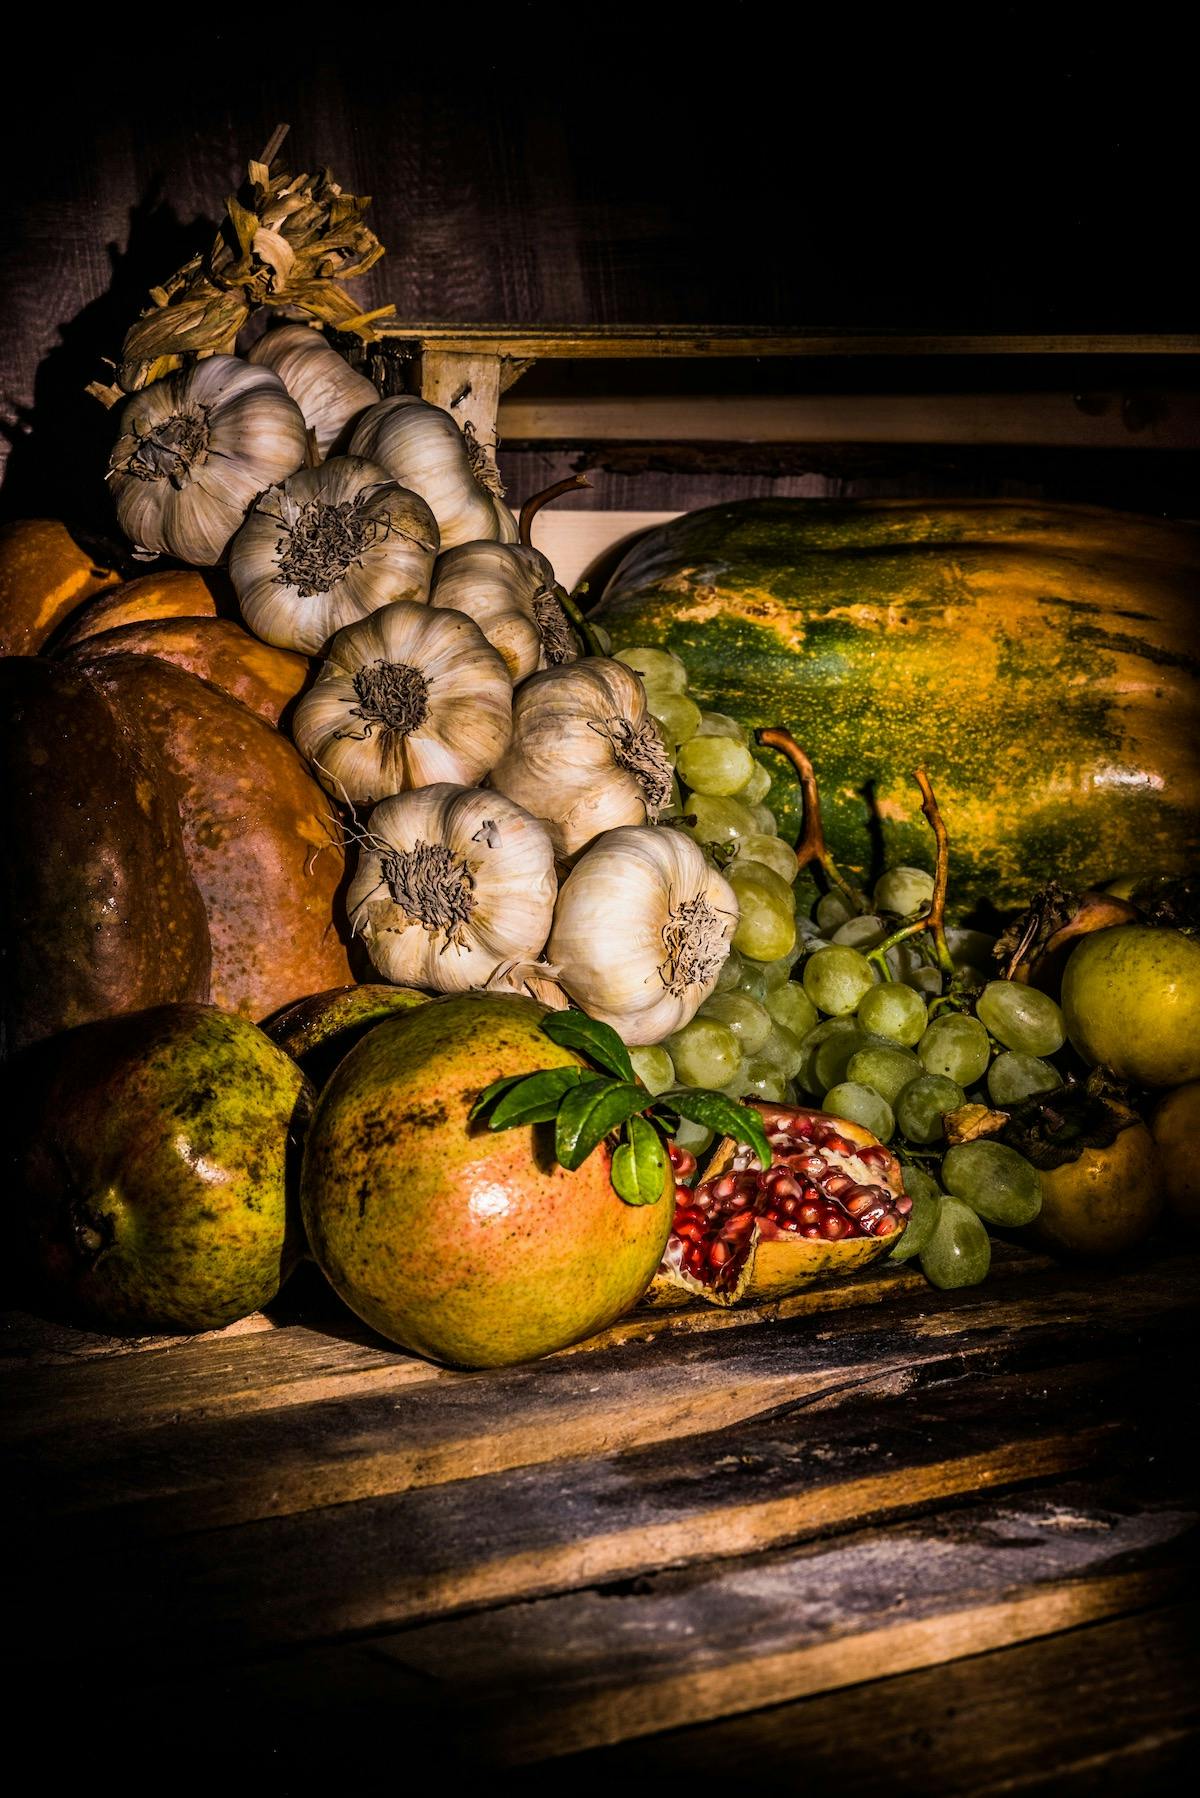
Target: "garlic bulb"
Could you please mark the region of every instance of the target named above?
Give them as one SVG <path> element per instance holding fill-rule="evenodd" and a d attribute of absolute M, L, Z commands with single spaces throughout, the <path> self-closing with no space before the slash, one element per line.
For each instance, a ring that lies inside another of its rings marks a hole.
<path fill-rule="evenodd" d="M 498 523 L 497 539 L 503 544 L 516 544 L 520 541 L 519 524 L 517 518 L 501 497 L 493 495 L 493 501 Z"/>
<path fill-rule="evenodd" d="M 655 1044 L 687 1023 L 714 989 L 740 915 L 733 889 L 693 841 L 674 829 L 634 826 L 608 831 L 582 856 L 560 890 L 546 955 L 564 989 L 592 1016 L 612 1026 L 629 1046 Z"/>
<path fill-rule="evenodd" d="M 466 438 L 449 413 L 413 395 L 398 395 L 374 404 L 360 419 L 349 444 L 352 454 L 366 456 L 382 464 L 397 482 L 426 498 L 437 519 L 443 550 L 468 541 L 495 540 L 502 535 L 499 502 L 475 473 Z"/>
<path fill-rule="evenodd" d="M 121 528 L 140 552 L 169 553 L 195 566 L 218 563 L 252 503 L 268 487 L 301 467 L 308 441 L 302 413 L 276 374 L 229 355 L 213 355 L 134 394 L 121 411 L 119 439 L 112 452 L 108 473 Z"/>
<path fill-rule="evenodd" d="M 341 457 L 297 473 L 262 496 L 235 537 L 230 551 L 229 570 L 247 626 L 260 638 L 276 646 L 315 654 L 336 630 L 364 618 L 378 608 L 401 599 L 426 601 L 438 547 L 437 527 L 428 505 L 416 495 L 395 484 L 381 467 L 357 457 Z"/>
<path fill-rule="evenodd" d="M 385 798 L 370 814 L 360 862 L 347 896 L 352 930 L 363 938 L 374 967 L 390 981 L 453 993 L 485 985 L 500 968 L 536 959 L 550 927 L 557 892 L 552 849 L 544 826 L 501 795 L 446 782 Z"/>
<path fill-rule="evenodd" d="M 349 424 L 380 397 L 372 381 L 357 371 L 332 346 L 319 329 L 295 322 L 266 332 L 248 353 L 249 362 L 273 370 L 301 409 L 307 428 L 315 434 L 318 451 L 323 459 Z"/>
<path fill-rule="evenodd" d="M 522 685 L 514 701 L 512 741 L 493 771 L 491 785 L 548 822 L 558 857 L 571 858 L 606 829 L 655 821 L 671 798 L 672 771 L 660 734 L 646 709 L 645 690 L 640 678 L 623 664 L 607 657 L 590 657 L 531 676 Z"/>
<path fill-rule="evenodd" d="M 553 571 L 547 559 L 533 548 L 485 541 L 460 545 L 443 553 L 436 562 L 429 604 L 436 608 L 452 608 L 471 616 L 505 661 L 514 684 L 539 669 L 579 659 L 574 635 L 556 593 Z"/>
<path fill-rule="evenodd" d="M 354 803 L 371 803 L 389 795 L 447 780 L 467 787 L 485 775 L 503 752 L 511 731 L 512 689 L 504 663 L 469 617 L 401 600 L 338 632 L 328 647 L 327 659 L 312 688 L 298 701 L 293 722 L 294 739 L 330 793 Z"/>

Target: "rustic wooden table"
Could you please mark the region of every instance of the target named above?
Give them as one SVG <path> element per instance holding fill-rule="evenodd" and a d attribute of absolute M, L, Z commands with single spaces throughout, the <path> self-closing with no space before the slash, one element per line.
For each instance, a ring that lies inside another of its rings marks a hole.
<path fill-rule="evenodd" d="M 637 1790 L 668 1778 L 818 1793 L 1177 1790 L 1198 1748 L 1192 1451 L 1200 1256 L 1156 1256 L 1106 1275 L 1003 1249 L 985 1287 L 939 1295 L 916 1272 L 886 1268 L 758 1310 L 633 1317 L 580 1349 L 508 1371 L 454 1374 L 389 1348 L 303 1278 L 276 1312 L 202 1339 L 115 1342 L 14 1315 L 5 1328 L 8 1541 L 14 1589 L 6 1635 L 18 1729 L 67 1766 L 165 1785 L 237 1791 L 263 1773 L 284 1794 L 338 1777 L 400 1780 L 431 1759 L 449 1777 L 485 1771 L 489 1790 Z"/>

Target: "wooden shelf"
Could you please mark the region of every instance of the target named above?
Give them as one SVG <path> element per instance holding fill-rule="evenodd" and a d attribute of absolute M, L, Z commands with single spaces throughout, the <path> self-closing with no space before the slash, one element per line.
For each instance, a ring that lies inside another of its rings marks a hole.
<path fill-rule="evenodd" d="M 390 320 L 380 323 L 380 334 L 389 340 L 446 353 L 523 360 L 558 359 L 625 359 L 699 357 L 804 357 L 878 356 L 897 357 L 993 356 L 1200 356 L 1200 333 L 988 334 L 960 332 L 850 331 L 827 328 L 798 329 L 755 326 L 614 325 L 600 326 L 430 323 Z"/>
<path fill-rule="evenodd" d="M 312 1280 L 264 1316 L 202 1338 L 119 1342 L 15 1316 L 4 1327 L 8 1526 L 14 1545 L 6 1653 L 15 1720 L 70 1703 L 69 1741 L 91 1768 L 107 1722 L 136 1706 L 137 1728 L 121 1732 L 122 1771 L 135 1787 L 179 1747 L 182 1719 L 206 1719 L 188 1734 L 188 1769 L 303 1791 L 314 1768 L 381 1777 L 431 1731 L 448 1768 L 542 1769 L 549 1789 L 603 1790 L 605 1769 L 694 1765 L 714 1729 L 718 1757 L 806 1740 L 805 1785 L 818 1793 L 1030 1789 L 1087 1761 L 1122 1789 L 1162 1755 L 1153 1717 L 1193 1756 L 1197 1723 L 1182 1698 L 1197 1667 L 1179 1618 L 1195 1556 L 1193 1339 L 1200 1291 L 1200 1258 L 1150 1255 L 1120 1272 L 1073 1269 L 998 1244 L 990 1278 L 979 1288 L 940 1294 L 915 1269 L 884 1266 L 768 1306 L 636 1314 L 580 1347 L 530 1365 L 465 1375 L 433 1366 L 376 1338 Z M 955 1785 L 929 1784 L 923 1735 L 934 1728 L 940 1689 L 962 1717 Z M 1097 1670 L 1097 1695 L 1061 1673 L 1073 1660 Z M 904 1712 L 903 1695 L 923 1706 L 878 1738 L 872 1720 Z M 1106 1643 L 1119 1651 L 1121 1679 L 1102 1677 Z M 1046 1669 L 1057 1669 L 1052 1717 L 1044 1710 Z"/>

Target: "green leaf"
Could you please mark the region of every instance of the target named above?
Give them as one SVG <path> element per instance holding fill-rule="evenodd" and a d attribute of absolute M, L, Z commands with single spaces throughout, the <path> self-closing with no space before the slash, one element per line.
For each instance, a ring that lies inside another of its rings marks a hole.
<path fill-rule="evenodd" d="M 565 1094 L 588 1078 L 586 1070 L 573 1067 L 542 1070 L 522 1078 L 500 1097 L 489 1120 L 489 1128 L 496 1130 L 553 1121 L 557 1116 Z"/>
<path fill-rule="evenodd" d="M 677 1089 L 661 1095 L 654 1109 L 665 1109 L 752 1147 L 764 1169 L 771 1165 L 773 1157 L 759 1113 L 728 1098 L 718 1092 L 698 1089 Z"/>
<path fill-rule="evenodd" d="M 468 1122 L 474 1121 L 490 1104 L 502 1094 L 530 1076 L 523 1074 L 515 1074 L 498 1078 L 481 1091 L 468 1113 Z"/>
<path fill-rule="evenodd" d="M 558 1111 L 556 1126 L 556 1155 L 562 1165 L 571 1170 L 577 1169 L 602 1139 L 606 1135 L 646 1106 L 649 1098 L 644 1088 L 622 1081 L 592 1077 L 585 1078 L 567 1093 Z"/>
<path fill-rule="evenodd" d="M 541 1029 L 554 1043 L 580 1051 L 601 1067 L 625 1081 L 636 1082 L 636 1076 L 626 1047 L 612 1028 L 578 1011 L 563 1011 L 550 1014 L 542 1023 Z"/>
<path fill-rule="evenodd" d="M 656 1203 L 663 1195 L 666 1169 L 666 1151 L 658 1132 L 645 1118 L 636 1115 L 629 1118 L 627 1125 L 628 1139 L 621 1142 L 613 1156 L 611 1175 L 612 1185 L 622 1200 L 631 1205 L 638 1206 Z"/>

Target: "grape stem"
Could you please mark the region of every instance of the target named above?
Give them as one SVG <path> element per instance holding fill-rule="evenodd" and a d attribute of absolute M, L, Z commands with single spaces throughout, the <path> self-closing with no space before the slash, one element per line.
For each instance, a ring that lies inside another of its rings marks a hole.
<path fill-rule="evenodd" d="M 558 600 L 587 653 L 594 656 L 606 656 L 609 652 L 605 650 L 599 637 L 584 615 L 572 596 L 568 595 L 565 589 L 560 586 L 555 589 Z"/>
<path fill-rule="evenodd" d="M 544 506 L 565 493 L 582 488 L 590 488 L 591 483 L 587 475 L 578 473 L 557 482 L 526 500 L 520 510 L 518 526 L 519 541 L 522 546 L 531 547 L 531 533 L 534 517 Z"/>
<path fill-rule="evenodd" d="M 782 727 L 766 727 L 755 730 L 756 742 L 761 746 L 776 749 L 788 759 L 798 774 L 802 798 L 802 833 L 795 849 L 798 871 L 816 862 L 831 886 L 840 892 L 856 915 L 862 912 L 860 901 L 833 861 L 826 844 L 818 785 L 811 760 L 796 742 L 791 733 Z"/>
<path fill-rule="evenodd" d="M 893 977 L 886 961 L 887 952 L 902 942 L 927 932 L 932 935 L 937 965 L 945 979 L 953 979 L 955 970 L 945 934 L 945 909 L 948 889 L 949 839 L 927 772 L 922 766 L 913 774 L 922 795 L 922 810 L 934 833 L 936 852 L 933 895 L 927 912 L 921 917 L 899 928 L 866 954 L 884 982 Z"/>

